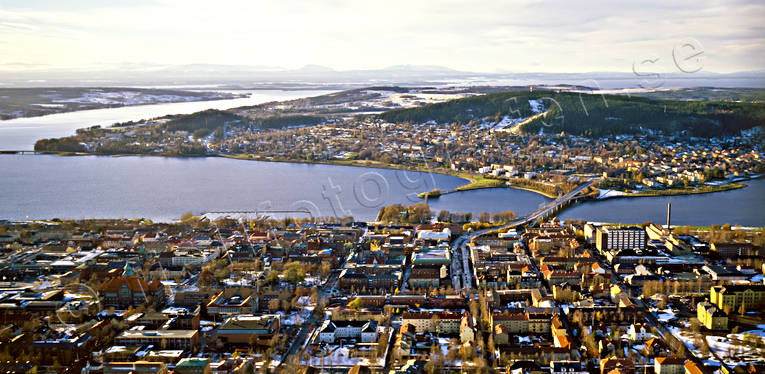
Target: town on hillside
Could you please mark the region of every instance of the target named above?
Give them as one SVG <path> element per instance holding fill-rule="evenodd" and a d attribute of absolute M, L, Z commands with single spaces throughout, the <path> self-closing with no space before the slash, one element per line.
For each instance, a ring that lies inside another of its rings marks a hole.
<path fill-rule="evenodd" d="M 34 150 L 47 153 L 93 155 L 217 156 L 247 160 L 322 163 L 427 171 L 462 176 L 474 182 L 462 188 L 509 187 L 530 189 L 552 197 L 568 192 L 583 180 L 597 178 L 598 183 L 588 192 L 590 198 L 684 194 L 714 192 L 744 187 L 741 181 L 760 177 L 765 171 L 761 128 L 755 125 L 762 122 L 761 103 L 660 101 L 613 95 L 586 94 L 574 91 L 577 87 L 548 87 L 527 93 L 518 87 L 480 87 L 425 89 L 393 87 L 370 87 L 314 97 L 222 111 L 209 110 L 182 116 L 172 116 L 80 129 L 75 136 L 38 140 Z M 430 191 L 430 197 L 453 191 Z M 561 107 L 556 100 L 541 95 L 552 95 L 566 105 Z"/>

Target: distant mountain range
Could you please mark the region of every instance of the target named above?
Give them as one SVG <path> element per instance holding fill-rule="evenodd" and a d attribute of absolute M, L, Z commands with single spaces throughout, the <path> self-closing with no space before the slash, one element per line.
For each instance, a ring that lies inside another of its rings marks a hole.
<path fill-rule="evenodd" d="M 87 86 L 180 86 L 208 88 L 212 85 L 230 89 L 247 88 L 350 88 L 374 85 L 430 85 L 434 86 L 455 85 L 497 85 L 570 84 L 604 88 L 630 88 L 644 85 L 670 87 L 695 87 L 702 86 L 725 87 L 765 87 L 765 71 L 720 74 L 704 72 L 689 74 L 680 72 L 663 75 L 659 78 L 651 77 L 647 83 L 645 76 L 638 76 L 630 72 L 550 73 L 481 73 L 456 70 L 441 66 L 421 65 L 399 65 L 378 69 L 337 70 L 319 65 L 309 65 L 296 69 L 266 66 L 199 64 L 178 65 L 134 64 L 105 65 L 89 69 L 68 69 L 36 65 L 0 64 L 0 87 Z"/>

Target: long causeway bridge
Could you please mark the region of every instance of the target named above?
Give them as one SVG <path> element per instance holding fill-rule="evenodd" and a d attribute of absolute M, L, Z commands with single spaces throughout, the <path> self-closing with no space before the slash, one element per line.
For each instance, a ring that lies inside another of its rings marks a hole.
<path fill-rule="evenodd" d="M 33 150 L 0 150 L 0 154 L 39 154 L 40 152 Z"/>

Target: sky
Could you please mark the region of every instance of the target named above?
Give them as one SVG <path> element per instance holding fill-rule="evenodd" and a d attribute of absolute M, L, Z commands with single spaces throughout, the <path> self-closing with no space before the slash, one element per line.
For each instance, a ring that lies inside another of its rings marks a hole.
<path fill-rule="evenodd" d="M 415 0 L 357 1 L 333 0 L 159 1 L 0 0 L 0 68 L 25 70 L 59 68 L 91 69 L 103 66 L 122 65 L 138 66 L 149 65 L 217 64 L 291 68 L 314 64 L 341 70 L 385 68 L 394 65 L 432 65 L 473 72 L 630 72 L 650 64 L 651 70 L 664 73 L 687 69 L 722 73 L 765 70 L 765 1 L 650 0 L 638 1 L 545 1 L 527 0 L 419 1 Z"/>

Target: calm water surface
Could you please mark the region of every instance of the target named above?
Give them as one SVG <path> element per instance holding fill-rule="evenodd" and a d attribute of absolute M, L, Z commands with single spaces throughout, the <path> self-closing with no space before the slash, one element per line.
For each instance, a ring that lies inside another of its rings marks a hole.
<path fill-rule="evenodd" d="M 263 103 L 273 101 L 279 101 L 323 95 L 334 91 L 305 90 L 297 91 L 269 90 L 254 90 L 252 91 L 236 91 L 240 93 L 249 93 L 250 97 L 237 99 L 173 103 L 135 106 L 120 107 L 62 113 L 38 117 L 23 118 L 0 121 L 0 150 L 32 150 L 36 141 L 45 138 L 53 138 L 74 135 L 76 130 L 96 125 L 107 126 L 120 122 L 152 118 L 170 114 L 186 114 L 209 109 L 226 109 Z"/>
<path fill-rule="evenodd" d="M 465 183 L 463 179 L 437 174 L 326 165 L 261 162 L 210 157 L 203 158 L 121 157 L 87 156 L 65 157 L 47 155 L 0 155 L 0 219 L 143 217 L 159 220 L 171 220 L 190 210 L 194 212 L 257 210 L 307 210 L 316 216 L 353 216 L 358 219 L 373 220 L 381 205 L 420 202 L 417 193 L 435 188 L 452 189 Z"/>
<path fill-rule="evenodd" d="M 373 220 L 381 206 L 395 203 L 408 204 L 420 202 L 417 193 L 433 189 L 450 190 L 466 182 L 462 179 L 446 175 L 339 166 L 260 162 L 217 158 L 102 157 L 95 156 L 63 157 L 47 155 L 0 155 L 0 219 L 91 218 L 143 217 L 158 220 L 173 220 L 189 209 L 194 212 L 257 210 L 306 210 L 317 216 L 352 216 L 361 220 Z M 561 217 L 613 222 L 640 223 L 645 221 L 664 222 L 667 201 L 673 204 L 672 223 L 701 225 L 730 223 L 748 226 L 765 226 L 765 180 L 748 181 L 748 188 L 712 194 L 598 201 L 578 205 L 563 212 Z M 0 149 L 31 149 L 37 139 L 72 135 L 77 128 L 150 118 L 167 114 L 190 113 L 211 108 L 223 109 L 272 101 L 319 95 L 332 91 L 264 91 L 252 91 L 249 98 L 227 100 L 135 106 L 65 113 L 39 117 L 0 121 Z M 482 189 L 445 195 L 428 203 L 434 212 L 444 209 L 454 212 L 496 212 L 512 210 L 521 215 L 531 212 L 550 199 L 528 191 L 509 189 Z"/>
<path fill-rule="evenodd" d="M 634 223 L 641 223 L 647 221 L 666 223 L 666 211 L 667 203 L 672 203 L 672 216 L 671 225 L 709 225 L 729 223 L 733 225 L 738 224 L 745 226 L 765 226 L 765 178 L 743 182 L 749 186 L 735 190 L 705 194 L 658 197 L 624 198 L 611 199 L 580 204 L 564 211 L 560 216 L 561 218 L 586 219 L 592 221 Z"/>
<path fill-rule="evenodd" d="M 447 191 L 465 183 L 461 178 L 437 174 L 342 166 L 263 162 L 216 158 L 117 157 L 95 156 L 64 157 L 48 155 L 0 155 L 0 219 L 93 218 L 143 217 L 158 220 L 173 220 L 189 209 L 194 212 L 257 210 L 306 210 L 317 216 L 352 216 L 361 220 L 374 220 L 380 206 L 394 203 L 409 204 L 422 201 L 415 194 L 437 188 Z M 582 218 L 595 221 L 638 223 L 646 221 L 664 222 L 666 203 L 672 201 L 673 224 L 707 225 L 728 223 L 749 226 L 765 226 L 765 180 L 748 181 L 749 188 L 710 194 L 650 198 L 616 199 L 581 204 L 562 212 L 561 218 Z M 524 215 L 550 199 L 528 191 L 511 189 L 483 189 L 449 194 L 428 201 L 433 212 L 445 209 L 453 212 L 514 211 Z"/>
<path fill-rule="evenodd" d="M 457 192 L 440 196 L 439 198 L 429 200 L 429 205 L 432 211 L 436 214 L 442 209 L 448 210 L 452 212 L 472 212 L 474 217 L 477 218 L 480 212 L 499 212 L 508 210 L 512 210 L 521 215 L 534 211 L 544 204 L 552 200 L 544 196 L 530 191 L 507 188 L 498 188 L 494 189 L 482 189 Z"/>

